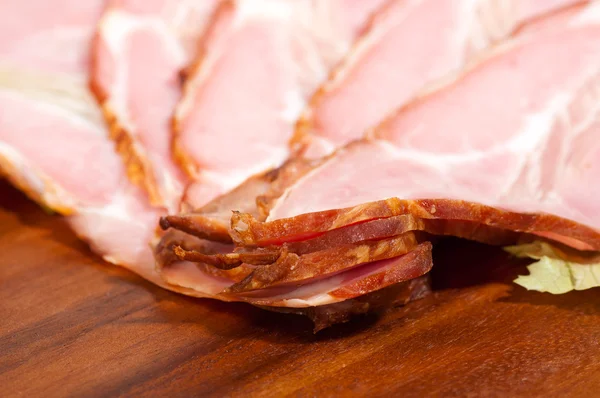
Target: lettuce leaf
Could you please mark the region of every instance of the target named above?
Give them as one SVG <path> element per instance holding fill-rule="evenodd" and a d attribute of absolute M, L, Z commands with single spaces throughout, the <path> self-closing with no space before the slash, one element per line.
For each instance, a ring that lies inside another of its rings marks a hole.
<path fill-rule="evenodd" d="M 539 261 L 528 266 L 529 275 L 521 275 L 514 280 L 515 283 L 530 290 L 555 294 L 562 294 L 574 290 L 584 290 L 600 286 L 600 262 L 582 263 L 572 260 L 566 260 L 564 252 L 545 242 L 537 242 L 505 247 L 506 251 L 520 258 L 531 258 Z"/>

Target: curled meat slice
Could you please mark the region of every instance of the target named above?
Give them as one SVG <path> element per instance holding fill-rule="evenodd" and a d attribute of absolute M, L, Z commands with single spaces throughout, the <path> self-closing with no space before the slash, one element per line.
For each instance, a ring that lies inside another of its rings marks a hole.
<path fill-rule="evenodd" d="M 358 243 L 334 246 L 330 248 L 302 255 L 288 252 L 284 250 L 278 258 L 270 264 L 258 267 L 247 277 L 242 281 L 231 286 L 227 291 L 232 292 L 242 292 L 286 284 L 302 284 L 330 276 L 353 268 L 368 263 L 404 255 L 414 249 L 419 244 L 419 238 L 413 233 L 409 232 L 402 235 L 386 239 L 366 241 Z"/>
<path fill-rule="evenodd" d="M 354 298 L 392 285 L 419 277 L 429 272 L 432 266 L 431 250 L 432 246 L 430 242 L 423 242 L 406 254 L 393 258 L 368 263 L 325 278 L 321 278 L 313 282 L 297 285 L 283 285 L 249 291 L 241 293 L 235 293 L 235 297 L 256 305 L 264 305 L 288 307 L 309 307 L 329 304 Z"/>

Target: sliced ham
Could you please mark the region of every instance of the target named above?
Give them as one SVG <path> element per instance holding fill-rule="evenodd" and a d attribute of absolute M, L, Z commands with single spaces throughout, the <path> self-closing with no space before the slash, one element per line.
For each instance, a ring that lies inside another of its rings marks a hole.
<path fill-rule="evenodd" d="M 398 257 L 369 263 L 351 269 L 325 278 L 319 279 L 313 283 L 298 285 L 277 286 L 250 291 L 243 293 L 237 293 L 237 296 L 256 305 L 264 305 L 299 308 L 326 305 L 350 299 L 379 290 L 392 285 L 414 279 L 427 273 L 432 268 L 431 247 L 431 242 L 423 242 L 408 253 Z"/>
<path fill-rule="evenodd" d="M 306 161 L 301 158 L 294 158 L 280 167 L 251 177 L 229 192 L 218 197 L 199 209 L 177 215 L 169 215 L 161 218 L 160 225 L 163 230 L 171 228 L 186 232 L 200 238 L 220 242 L 232 242 L 229 230 L 232 210 L 245 213 L 261 220 L 265 219 L 268 214 L 271 203 L 279 197 L 285 189 L 296 181 L 304 174 L 312 169 L 317 163 L 313 161 Z"/>
<path fill-rule="evenodd" d="M 371 0 L 294 1 L 290 0 L 240 0 L 226 2 L 219 8 L 204 40 L 200 55 L 185 84 L 184 95 L 175 112 L 175 153 L 181 164 L 195 181 L 186 193 L 186 201 L 194 208 L 202 207 L 211 200 L 235 187 L 251 176 L 280 165 L 289 155 L 288 141 L 293 131 L 293 126 L 308 97 L 347 50 L 369 15 L 383 1 Z"/>
<path fill-rule="evenodd" d="M 255 197 L 269 197 L 283 183 L 282 175 L 292 174 L 304 165 L 290 165 L 248 178 L 252 174 L 277 166 L 288 156 L 288 141 L 296 118 L 308 95 L 325 76 L 330 68 L 347 50 L 373 11 L 383 4 L 383 0 L 336 0 L 331 2 L 255 1 L 226 2 L 219 9 L 203 42 L 201 54 L 186 84 L 185 95 L 175 114 L 176 140 L 176 154 L 191 176 L 197 180 L 187 191 L 187 208 L 197 208 L 193 213 L 182 216 L 167 216 L 160 221 L 163 228 L 175 227 L 200 237 L 224 242 L 231 241 L 227 232 L 232 210 L 241 210 L 258 215 Z M 176 273 L 161 267 L 173 282 Z M 246 180 L 226 195 L 212 198 Z M 222 103 L 235 117 L 218 110 Z M 239 67 L 242 63 L 251 67 L 242 72 Z M 199 250 L 195 259 L 209 254 Z M 173 246 L 167 242 L 162 242 L 162 246 Z"/>
<path fill-rule="evenodd" d="M 71 0 L 58 0 L 51 2 L 40 0 L 23 0 L 12 4 L 4 3 L 0 17 L 0 53 L 3 65 L 11 65 L 18 68 L 22 71 L 27 70 L 44 71 L 48 75 L 68 77 L 79 82 L 87 76 L 81 73 L 87 69 L 89 55 L 88 46 L 96 23 L 103 9 L 105 0 L 88 0 L 79 2 L 75 7 Z"/>
<path fill-rule="evenodd" d="M 368 29 L 327 82 L 312 99 L 312 105 L 298 124 L 294 145 L 302 147 L 308 141 L 308 156 L 325 153 L 348 140 L 361 136 L 368 123 L 373 123 L 410 98 L 428 82 L 459 68 L 474 54 L 511 32 L 519 22 L 526 21 L 560 9 L 562 14 L 569 14 L 561 9 L 571 5 L 587 4 L 587 1 L 563 1 L 543 2 L 531 0 L 526 1 L 498 3 L 486 0 L 472 1 L 447 1 L 440 8 L 436 1 L 421 0 L 417 1 L 393 1 L 380 8 L 368 25 Z M 276 170 L 269 188 L 262 183 L 263 193 L 245 188 L 238 188 L 231 192 L 220 196 L 216 203 L 230 203 L 239 206 L 221 207 L 222 212 L 209 215 L 202 209 L 189 213 L 168 216 L 172 223 L 163 222 L 163 227 L 170 226 L 187 230 L 191 233 L 211 239 L 210 234 L 218 228 L 220 232 L 215 238 L 222 240 L 229 225 L 230 209 L 251 213 L 263 221 L 284 191 L 315 166 L 306 160 L 295 158 Z M 341 110 L 331 113 L 330 124 L 320 122 L 319 115 L 331 108 Z M 363 127 L 357 129 L 349 136 L 344 132 L 345 126 L 351 129 L 361 125 L 354 119 L 368 116 Z M 539 25 L 555 25 L 554 18 L 539 18 Z M 419 55 L 409 51 L 403 47 L 427 49 L 427 53 Z M 204 190 L 208 185 L 196 184 L 189 192 Z M 341 134 L 347 138 L 331 142 L 331 134 Z M 394 73 L 381 73 L 378 68 L 393 67 Z M 447 29 L 440 29 L 436 18 L 447 24 Z M 256 185 L 256 176 L 242 186 Z M 411 57 L 401 59 L 398 54 L 411 53 Z M 355 11 L 347 1 L 344 10 Z M 458 29 L 453 25 L 466 25 L 468 29 Z M 422 33 L 434 24 L 437 29 Z M 429 65 L 435 73 L 430 73 L 424 65 Z M 378 87 L 395 87 L 384 91 Z M 362 1 L 363 8 L 371 3 Z M 251 194 L 243 198 L 244 191 Z M 437 34 L 443 35 L 441 39 L 436 39 Z M 366 96 L 370 101 L 364 103 Z"/>
<path fill-rule="evenodd" d="M 149 280 L 161 284 L 160 279 L 153 270 L 153 260 L 147 244 L 153 234 L 157 214 L 146 205 L 143 195 L 128 183 L 124 169 L 107 136 L 101 113 L 87 89 L 88 50 L 94 28 L 103 6 L 103 1 L 87 1 L 74 7 L 72 2 L 51 5 L 61 13 L 28 12 L 43 9 L 49 4 L 28 0 L 0 16 L 4 41 L 0 55 L 0 106 L 3 110 L 3 116 L 0 120 L 0 167 L 4 175 L 36 201 L 68 217 L 68 221 L 78 235 L 91 244 L 95 251 L 108 261 L 125 265 Z"/>
<path fill-rule="evenodd" d="M 403 255 L 411 251 L 417 246 L 419 239 L 416 234 L 409 232 L 405 234 L 386 239 L 365 241 L 355 244 L 340 245 L 303 255 L 287 252 L 282 253 L 277 259 L 270 264 L 258 267 L 243 280 L 230 287 L 228 291 L 236 293 L 276 286 L 302 283 L 308 280 L 328 277 L 364 264 L 396 257 Z"/>
<path fill-rule="evenodd" d="M 147 190 L 152 204 L 165 207 L 171 211 L 177 211 L 186 180 L 183 173 L 174 162 L 171 155 L 171 119 L 174 108 L 181 95 L 181 73 L 195 54 L 202 34 L 219 0 L 192 1 L 188 0 L 155 0 L 142 2 L 135 0 L 110 0 L 98 27 L 94 42 L 92 72 L 92 88 L 101 104 L 110 128 L 112 138 L 116 141 L 118 150 L 126 163 L 128 174 L 132 181 Z"/>
<path fill-rule="evenodd" d="M 429 277 L 425 275 L 405 282 L 401 282 L 385 288 L 350 299 L 335 303 L 313 307 L 296 308 L 282 307 L 261 307 L 267 310 L 302 315 L 309 317 L 314 323 L 314 333 L 335 324 L 349 321 L 354 316 L 369 313 L 383 312 L 388 309 L 398 306 L 404 305 L 411 301 L 420 299 L 430 294 Z"/>
<path fill-rule="evenodd" d="M 497 227 L 536 234 L 563 242 L 579 249 L 600 250 L 600 211 L 595 200 L 600 156 L 597 140 L 599 128 L 598 83 L 600 76 L 600 26 L 597 6 L 589 8 L 561 28 L 549 29 L 521 37 L 500 47 L 460 76 L 457 80 L 412 102 L 374 130 L 373 137 L 344 148 L 289 188 L 272 209 L 267 223 L 248 224 L 242 217 L 234 221 L 234 230 L 251 238 L 260 235 L 280 242 L 306 239 L 321 232 L 368 220 L 402 214 L 412 214 L 422 218 L 469 220 Z"/>
<path fill-rule="evenodd" d="M 515 3 L 514 6 L 517 7 L 517 18 L 522 21 L 542 17 L 542 20 L 549 13 L 551 13 L 556 10 L 567 7 L 589 3 L 592 1 L 576 0 L 523 0 Z"/>
<path fill-rule="evenodd" d="M 355 45 L 351 53 L 336 70 L 331 79 L 324 84 L 312 98 L 300 121 L 293 141 L 295 146 L 307 156 L 315 157 L 329 153 L 337 147 L 363 136 L 368 129 L 379 122 L 390 112 L 409 101 L 426 86 L 462 68 L 475 55 L 512 32 L 523 22 L 562 7 L 585 2 L 573 0 L 546 1 L 542 0 L 511 0 L 507 1 L 489 0 L 408 0 L 390 2 L 383 12 L 377 14 L 368 32 Z"/>
<path fill-rule="evenodd" d="M 110 139 L 98 105 L 87 88 L 90 44 L 104 5 L 103 1 L 72 2 L 55 4 L 62 11 L 47 14 L 39 21 L 28 11 L 43 8 L 48 4 L 28 0 L 0 15 L 0 25 L 6 41 L 1 43 L 0 62 L 0 105 L 4 111 L 0 122 L 0 173 L 39 203 L 66 216 L 68 222 L 78 236 L 89 243 L 93 250 L 107 261 L 123 266 L 156 284 L 172 290 L 179 290 L 176 286 L 168 285 L 156 271 L 150 243 L 155 237 L 157 219 L 163 213 L 150 206 L 144 192 L 129 182 L 124 165 L 114 149 L 114 144 Z M 206 279 L 217 286 L 220 280 L 212 273 L 207 273 Z M 212 289 L 198 293 L 208 297 L 214 297 Z M 239 279 L 231 278 L 229 285 Z M 27 19 L 32 24 L 22 24 Z"/>
<path fill-rule="evenodd" d="M 483 224 L 479 220 L 469 221 L 460 217 L 474 218 L 467 209 L 461 213 L 457 212 L 449 213 L 461 202 L 449 201 L 402 201 L 394 198 L 388 201 L 372 202 L 362 207 L 347 208 L 328 212 L 311 213 L 288 219 L 277 220 L 267 223 L 256 222 L 249 214 L 236 214 L 233 218 L 234 229 L 230 232 L 240 251 L 245 247 L 266 246 L 273 252 L 274 246 L 283 245 L 289 251 L 300 254 L 309 253 L 331 247 L 364 241 L 393 237 L 411 231 L 422 231 L 432 235 L 449 235 L 493 245 L 506 245 L 517 240 L 521 235 L 513 231 Z M 437 208 L 434 214 L 447 218 L 435 218 L 428 210 L 433 203 L 441 209 L 439 214 Z"/>
<path fill-rule="evenodd" d="M 413 246 L 406 238 L 397 238 L 396 241 L 403 240 L 405 246 L 386 246 L 390 254 L 387 259 L 365 263 L 356 258 L 347 263 L 347 267 L 335 271 L 331 266 L 329 275 L 315 275 L 311 278 L 307 272 L 301 280 L 292 274 L 287 281 L 284 276 L 256 289 L 246 290 L 243 280 L 234 288 L 230 276 L 206 272 L 202 264 L 198 265 L 188 261 L 175 261 L 162 269 L 161 276 L 168 285 L 185 294 L 198 297 L 214 297 L 226 301 L 242 301 L 263 306 L 299 308 L 332 304 L 380 290 L 394 284 L 410 280 L 426 274 L 432 266 L 430 241 Z M 254 272 L 248 272 L 247 276 L 250 281 Z M 241 272 L 246 273 L 250 268 L 244 267 Z M 290 284 L 291 280 L 296 280 L 297 284 Z M 264 274 L 258 273 L 257 280 Z"/>
<path fill-rule="evenodd" d="M 161 273 L 156 272 L 148 244 L 154 235 L 154 226 L 159 212 L 148 205 L 144 194 L 127 180 L 124 168 L 102 128 L 101 117 L 96 117 L 97 125 L 75 113 L 34 97 L 29 99 L 27 90 L 3 89 L 1 94 L 3 109 L 26 110 L 31 120 L 41 121 L 33 130 L 19 127 L 23 124 L 2 124 L 2 160 L 3 172 L 16 181 L 24 175 L 26 183 L 23 187 L 42 203 L 69 214 L 69 223 L 80 236 L 91 243 L 92 248 L 109 261 L 123 265 L 160 286 L 193 296 L 216 298 L 227 301 L 245 301 L 262 305 L 290 307 L 336 303 L 384 288 L 428 271 L 430 264 L 429 255 L 421 251 L 412 255 L 420 261 L 402 260 L 378 263 L 337 278 L 305 285 L 304 290 L 278 294 L 270 299 L 267 292 L 258 298 L 244 297 L 222 292 L 246 274 L 237 275 L 211 272 L 204 266 L 185 262 L 176 262 Z M 52 146 L 50 140 L 55 139 L 48 126 L 63 132 L 65 142 L 77 144 L 77 152 L 70 146 Z M 88 184 L 92 175 L 98 182 L 102 182 L 101 174 L 93 174 L 105 172 L 111 178 L 103 184 Z M 96 170 L 89 168 L 89 153 L 103 166 Z M 48 189 L 62 193 L 53 201 L 44 199 Z M 51 166 L 60 162 L 67 167 L 55 171 Z M 33 142 L 41 146 L 35 150 L 28 147 Z M 90 152 L 83 151 L 88 145 L 94 149 Z M 91 112 L 94 108 L 93 101 L 89 101 Z M 53 152 L 42 149 L 53 147 Z M 348 311 L 354 307 L 348 303 Z M 204 246 L 203 252 L 210 251 Z"/>

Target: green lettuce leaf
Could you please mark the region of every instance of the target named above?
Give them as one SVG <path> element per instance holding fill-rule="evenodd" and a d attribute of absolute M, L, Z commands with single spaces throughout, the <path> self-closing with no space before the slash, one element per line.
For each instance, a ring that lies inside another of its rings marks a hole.
<path fill-rule="evenodd" d="M 562 294 L 574 290 L 584 290 L 600 286 L 600 262 L 582 263 L 572 260 L 566 260 L 564 252 L 545 242 L 535 242 L 526 244 L 504 247 L 506 251 L 520 258 L 531 258 L 539 261 L 527 266 L 530 274 L 517 277 L 514 282 L 527 289 L 555 294 Z"/>

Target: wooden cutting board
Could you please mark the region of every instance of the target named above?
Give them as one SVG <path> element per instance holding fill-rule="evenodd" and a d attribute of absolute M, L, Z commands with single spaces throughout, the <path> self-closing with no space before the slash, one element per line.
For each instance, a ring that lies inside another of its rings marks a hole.
<path fill-rule="evenodd" d="M 416 397 L 429 396 L 600 396 L 600 291 L 592 290 L 557 296 L 529 292 L 509 282 L 524 269 L 498 250 L 459 241 L 448 241 L 438 245 L 435 254 L 435 295 L 393 310 L 381 317 L 367 316 L 313 335 L 310 321 L 295 315 L 275 314 L 246 305 L 187 298 L 155 287 L 126 271 L 101 262 L 70 231 L 60 217 L 48 215 L 6 184 L 0 184 L 0 383 L 2 396 L 114 396 L 118 395 L 167 396 L 390 396 Z"/>

